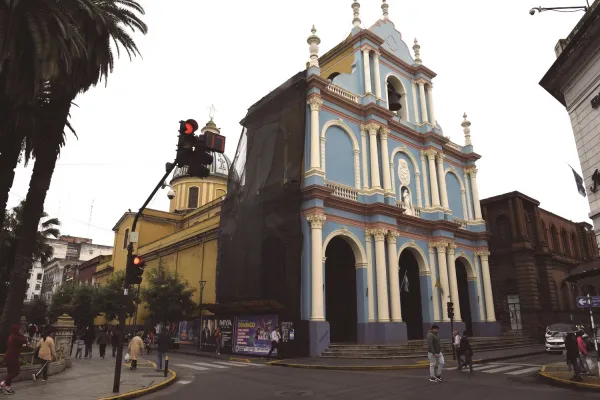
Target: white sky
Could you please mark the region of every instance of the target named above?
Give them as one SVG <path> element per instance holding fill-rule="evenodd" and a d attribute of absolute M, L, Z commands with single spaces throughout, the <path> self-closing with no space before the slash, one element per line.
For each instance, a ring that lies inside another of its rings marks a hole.
<path fill-rule="evenodd" d="M 175 156 L 179 119 L 195 118 L 202 127 L 208 119 L 208 109 L 213 103 L 218 111 L 214 120 L 228 139 L 226 154 L 233 158 L 241 129 L 239 123 L 249 106 L 305 67 L 309 55 L 306 40 L 314 23 L 322 40 L 320 55 L 347 37 L 352 26 L 352 0 L 253 0 L 201 1 L 195 0 L 141 1 L 146 10 L 145 22 L 149 25 L 149 35 L 135 37 L 144 59 L 121 58 L 107 83 L 77 98 L 78 108 L 72 108 L 72 121 L 80 139 L 70 135 L 56 168 L 45 206 L 47 213 L 62 220 L 62 234 L 92 237 L 95 243 L 113 245 L 112 228 L 126 209 L 138 209 L 164 172 L 164 164 Z M 569 164 L 581 171 L 567 110 L 537 84 L 556 58 L 553 50 L 558 39 L 566 37 L 584 13 L 547 12 L 530 17 L 529 8 L 540 5 L 538 0 L 483 1 L 479 0 L 388 0 L 390 17 L 411 48 L 415 35 L 420 42 L 422 62 L 438 74 L 433 82 L 437 119 L 447 136 L 461 145 L 464 140 L 460 124 L 465 110 L 472 123 L 471 131 L 475 151 L 481 155 L 478 178 L 481 198 L 518 190 L 540 201 L 543 208 L 575 221 L 588 221 L 589 203 L 578 193 Z M 27 192 L 31 169 L 19 166 L 8 204 L 14 207 Z M 381 15 L 380 0 L 361 0 L 362 27 L 370 27 Z M 584 6 L 585 0 L 544 0 L 542 6 Z M 165 189 L 151 202 L 151 208 L 169 209 Z M 91 203 L 95 201 L 90 228 L 88 224 Z"/>

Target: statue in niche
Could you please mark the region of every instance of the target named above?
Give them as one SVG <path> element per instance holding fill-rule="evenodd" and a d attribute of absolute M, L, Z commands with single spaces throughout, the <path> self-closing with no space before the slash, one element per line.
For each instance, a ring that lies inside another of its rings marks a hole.
<path fill-rule="evenodd" d="M 401 197 L 402 207 L 405 211 L 404 210 L 405 215 L 407 215 L 414 216 L 415 214 L 414 208 L 412 202 L 412 197 L 410 191 L 407 187 L 402 187 L 401 192 Z"/>
<path fill-rule="evenodd" d="M 411 176 L 409 168 L 407 161 L 403 159 L 399 159 L 398 164 L 398 175 L 401 185 L 409 185 L 411 181 Z"/>

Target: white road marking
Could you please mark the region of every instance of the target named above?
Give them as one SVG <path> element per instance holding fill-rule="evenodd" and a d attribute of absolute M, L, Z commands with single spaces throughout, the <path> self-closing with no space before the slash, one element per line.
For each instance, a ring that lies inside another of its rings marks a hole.
<path fill-rule="evenodd" d="M 229 367 L 218 365 L 217 365 L 214 363 L 195 362 L 194 365 L 198 365 L 211 368 L 224 369 L 228 369 Z"/>
<path fill-rule="evenodd" d="M 505 374 L 509 375 L 517 375 L 534 372 L 540 371 L 540 367 L 530 367 L 525 369 L 509 372 Z"/>
<path fill-rule="evenodd" d="M 189 384 L 193 382 L 191 381 L 184 381 L 180 380 L 175 382 L 178 384 Z"/>
<path fill-rule="evenodd" d="M 215 364 L 219 364 L 227 366 L 239 366 L 244 367 L 251 366 L 258 367 L 262 367 L 263 365 L 256 364 L 250 363 L 239 362 L 233 361 L 226 361 L 224 362 L 215 362 Z"/>
<path fill-rule="evenodd" d="M 175 367 L 180 367 L 193 369 L 202 371 L 209 370 L 209 368 L 203 367 L 187 364 L 174 364 Z"/>
<path fill-rule="evenodd" d="M 499 366 L 500 365 L 494 364 L 487 364 L 483 365 L 478 365 L 473 367 L 473 370 L 482 370 L 491 368 L 495 368 Z"/>
<path fill-rule="evenodd" d="M 505 366 L 498 368 L 483 371 L 483 372 L 488 373 L 494 373 L 506 371 L 513 369 L 521 368 L 521 366 L 517 365 L 508 365 L 510 366 Z"/>

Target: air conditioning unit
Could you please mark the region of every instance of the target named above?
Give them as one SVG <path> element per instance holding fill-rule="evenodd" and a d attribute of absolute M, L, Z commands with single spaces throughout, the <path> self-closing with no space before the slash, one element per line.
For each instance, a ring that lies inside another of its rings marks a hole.
<path fill-rule="evenodd" d="M 555 46 L 555 53 L 557 58 L 558 58 L 565 48 L 567 43 L 566 44 L 566 39 L 560 39 Z"/>

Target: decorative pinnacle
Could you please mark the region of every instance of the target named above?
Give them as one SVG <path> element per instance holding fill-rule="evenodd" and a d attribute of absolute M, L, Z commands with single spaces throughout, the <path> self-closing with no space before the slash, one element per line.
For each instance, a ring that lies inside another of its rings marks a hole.
<path fill-rule="evenodd" d="M 319 46 L 318 46 L 321 42 L 320 38 L 316 35 L 317 30 L 313 24 L 311 31 L 311 35 L 308 37 L 307 42 L 309 45 L 310 58 L 309 67 L 315 67 L 319 68 L 318 58 Z"/>
<path fill-rule="evenodd" d="M 383 0 L 383 3 L 381 7 L 383 12 L 383 19 L 386 20 L 388 19 L 388 14 L 389 4 L 387 4 L 386 0 Z"/>
<path fill-rule="evenodd" d="M 418 41 L 416 37 L 414 41 L 413 49 L 415 56 L 415 61 L 417 64 L 421 64 L 422 62 L 421 58 L 420 57 L 420 46 L 418 43 Z"/>
<path fill-rule="evenodd" d="M 360 28 L 361 22 L 359 15 L 360 3 L 359 5 L 358 1 L 354 1 L 352 5 L 353 13 L 354 17 L 353 22 L 354 27 Z"/>
<path fill-rule="evenodd" d="M 464 120 L 461 124 L 463 128 L 465 139 L 465 146 L 469 146 L 472 145 L 470 131 L 471 122 L 467 119 L 467 115 L 465 112 L 463 116 Z"/>

